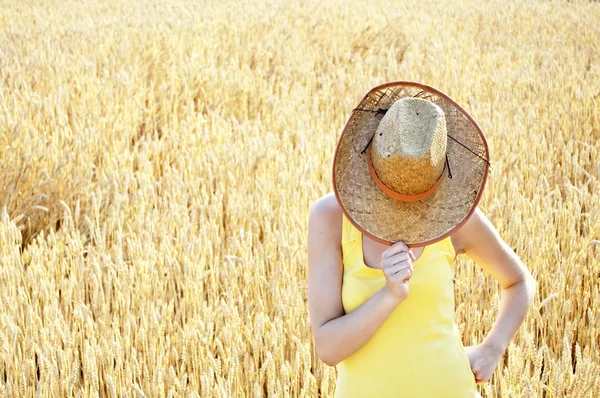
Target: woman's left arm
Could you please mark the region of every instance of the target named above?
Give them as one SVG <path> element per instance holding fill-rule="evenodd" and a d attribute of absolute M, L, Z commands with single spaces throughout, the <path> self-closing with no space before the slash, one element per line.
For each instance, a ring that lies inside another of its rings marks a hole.
<path fill-rule="evenodd" d="M 497 280 L 502 288 L 502 293 L 498 315 L 488 334 L 481 344 L 465 348 L 470 361 L 472 370 L 478 383 L 482 383 L 489 380 L 513 336 L 523 321 L 532 303 L 536 288 L 536 283 L 529 271 L 519 258 L 500 236 L 497 231 L 480 209 L 476 208 L 474 212 L 467 222 L 452 237 L 454 243 L 457 248 L 457 254 L 463 252 Z"/>

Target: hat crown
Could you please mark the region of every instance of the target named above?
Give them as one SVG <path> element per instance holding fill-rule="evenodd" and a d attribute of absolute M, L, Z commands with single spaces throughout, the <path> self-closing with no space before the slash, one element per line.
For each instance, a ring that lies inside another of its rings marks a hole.
<path fill-rule="evenodd" d="M 447 146 L 447 136 L 445 115 L 442 109 L 432 102 L 418 98 L 409 97 L 398 100 L 393 103 L 381 120 L 374 137 L 371 152 L 373 168 L 379 178 L 387 187 L 400 194 L 415 195 L 426 191 L 435 184 L 443 171 Z"/>

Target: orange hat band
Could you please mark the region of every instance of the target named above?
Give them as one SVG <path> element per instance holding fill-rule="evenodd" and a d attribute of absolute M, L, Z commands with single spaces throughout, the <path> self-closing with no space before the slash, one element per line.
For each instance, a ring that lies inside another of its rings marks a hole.
<path fill-rule="evenodd" d="M 431 195 L 438 187 L 441 183 L 445 174 L 447 162 L 444 163 L 444 168 L 441 174 L 435 183 L 427 190 L 421 193 L 412 195 L 408 194 L 401 194 L 391 189 L 382 182 L 377 175 L 374 169 L 372 164 L 371 153 L 371 145 L 368 146 L 367 153 L 367 162 L 370 174 L 375 182 L 378 186 L 385 194 L 394 199 L 402 201 L 410 202 L 419 200 L 427 197 Z"/>

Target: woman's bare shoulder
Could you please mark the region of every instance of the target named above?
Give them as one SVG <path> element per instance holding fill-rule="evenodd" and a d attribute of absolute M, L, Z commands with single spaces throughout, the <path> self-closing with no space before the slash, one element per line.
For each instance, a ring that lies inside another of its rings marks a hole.
<path fill-rule="evenodd" d="M 336 198 L 334 192 L 330 192 L 317 199 L 312 203 L 313 207 L 317 206 L 330 212 L 337 213 L 341 214 L 342 211 Z"/>
<path fill-rule="evenodd" d="M 332 240 L 340 242 L 341 236 L 342 211 L 333 192 L 331 192 L 314 201 L 311 207 L 309 218 L 309 234 L 312 233 L 322 235 L 327 234 Z"/>

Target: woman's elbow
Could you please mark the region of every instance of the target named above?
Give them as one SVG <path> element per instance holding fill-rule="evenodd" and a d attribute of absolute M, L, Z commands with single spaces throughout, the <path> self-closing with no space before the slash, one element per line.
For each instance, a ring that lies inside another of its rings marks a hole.
<path fill-rule="evenodd" d="M 506 286 L 502 286 L 502 291 L 510 291 L 518 294 L 523 305 L 529 308 L 533 303 L 537 288 L 537 284 L 536 281 L 530 273 L 524 273 L 520 278 L 516 280 L 512 283 Z"/>
<path fill-rule="evenodd" d="M 537 289 L 537 285 L 536 281 L 531 274 L 527 273 L 518 284 L 520 290 L 522 295 L 525 296 L 525 302 L 527 303 L 528 307 L 532 305 Z"/>
<path fill-rule="evenodd" d="M 329 366 L 335 366 L 342 360 L 336 354 L 336 349 L 322 339 L 320 339 L 315 335 L 314 341 L 316 353 L 320 360 Z"/>
<path fill-rule="evenodd" d="M 527 289 L 530 301 L 532 301 L 534 297 L 537 290 L 537 283 L 536 281 L 530 273 L 526 278 L 525 284 L 527 287 Z"/>
<path fill-rule="evenodd" d="M 329 366 L 336 366 L 340 361 L 340 360 L 334 356 L 332 350 L 327 350 L 326 348 L 317 345 L 316 348 L 317 355 L 322 362 Z"/>

